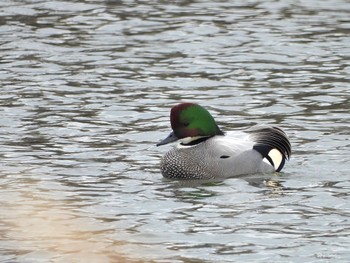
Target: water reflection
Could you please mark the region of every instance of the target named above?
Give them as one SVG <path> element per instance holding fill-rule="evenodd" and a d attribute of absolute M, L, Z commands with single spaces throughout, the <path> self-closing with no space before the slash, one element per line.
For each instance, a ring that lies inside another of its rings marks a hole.
<path fill-rule="evenodd" d="M 127 260 L 127 256 L 122 253 L 118 255 L 114 251 L 115 247 L 124 245 L 126 242 L 118 242 L 107 239 L 103 236 L 115 230 L 100 226 L 81 213 L 77 213 L 77 208 L 71 201 L 53 200 L 45 200 L 44 194 L 39 195 L 23 191 L 17 201 L 22 200 L 14 207 L 7 206 L 6 221 L 2 222 L 6 228 L 3 234 L 7 237 L 3 241 L 2 251 L 12 251 L 6 260 L 33 261 L 44 261 L 52 259 L 60 261 L 90 260 L 94 262 L 105 262 L 110 259 L 108 254 L 113 254 L 114 260 L 121 261 Z M 96 251 L 105 252 L 96 254 Z M 16 201 L 15 198 L 10 201 Z"/>

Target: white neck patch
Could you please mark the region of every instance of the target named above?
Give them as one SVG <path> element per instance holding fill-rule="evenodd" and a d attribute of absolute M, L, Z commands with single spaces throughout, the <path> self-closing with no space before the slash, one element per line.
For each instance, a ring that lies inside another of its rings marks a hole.
<path fill-rule="evenodd" d="M 178 148 L 186 148 L 195 146 L 197 145 L 187 145 L 185 144 L 189 144 L 194 141 L 199 139 L 207 137 L 208 136 L 196 136 L 194 137 L 187 137 L 180 140 L 179 139 L 179 143 L 175 146 Z"/>

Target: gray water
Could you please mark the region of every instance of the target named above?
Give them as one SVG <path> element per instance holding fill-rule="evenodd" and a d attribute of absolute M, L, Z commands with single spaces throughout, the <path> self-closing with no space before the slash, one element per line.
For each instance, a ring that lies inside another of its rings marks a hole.
<path fill-rule="evenodd" d="M 350 256 L 350 141 L 350 3 L 344 0 L 324 1 L 315 0 L 295 1 L 177 1 L 89 0 L 81 1 L 1 0 L 0 5 L 0 110 L 0 262 L 349 262 Z M 210 110 L 223 130 L 239 130 L 258 123 L 279 125 L 288 133 L 293 147 L 293 155 L 281 174 L 247 176 L 207 182 L 181 182 L 163 180 L 159 168 L 160 157 L 172 146 L 156 147 L 156 143 L 170 132 L 169 109 L 181 101 L 197 102 Z"/>

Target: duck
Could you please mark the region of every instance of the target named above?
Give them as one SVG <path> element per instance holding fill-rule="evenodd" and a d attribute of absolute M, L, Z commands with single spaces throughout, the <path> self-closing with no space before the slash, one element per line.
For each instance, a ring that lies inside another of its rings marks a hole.
<path fill-rule="evenodd" d="M 287 134 L 280 128 L 275 126 L 261 125 L 256 125 L 243 130 L 237 131 L 223 132 L 219 127 L 211 114 L 203 107 L 195 103 L 185 102 L 173 106 L 170 112 L 170 120 L 172 131 L 167 137 L 155 145 L 160 146 L 174 142 L 178 143 L 161 158 L 160 169 L 163 177 L 170 179 L 207 179 L 226 178 L 254 174 L 262 174 L 280 172 L 291 155 L 291 145 Z"/>

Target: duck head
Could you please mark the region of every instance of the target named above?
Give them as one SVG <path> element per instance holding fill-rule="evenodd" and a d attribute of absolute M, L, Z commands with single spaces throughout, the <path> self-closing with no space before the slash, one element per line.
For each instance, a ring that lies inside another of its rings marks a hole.
<path fill-rule="evenodd" d="M 223 132 L 219 128 L 214 119 L 209 112 L 198 104 L 190 103 L 182 103 L 175 106 L 171 109 L 170 118 L 171 126 L 173 131 L 171 132 L 169 136 L 157 144 L 157 146 L 164 145 L 178 140 L 188 138 L 191 142 L 191 138 L 196 139 L 203 137 L 211 137 L 217 135 L 223 135 Z"/>

